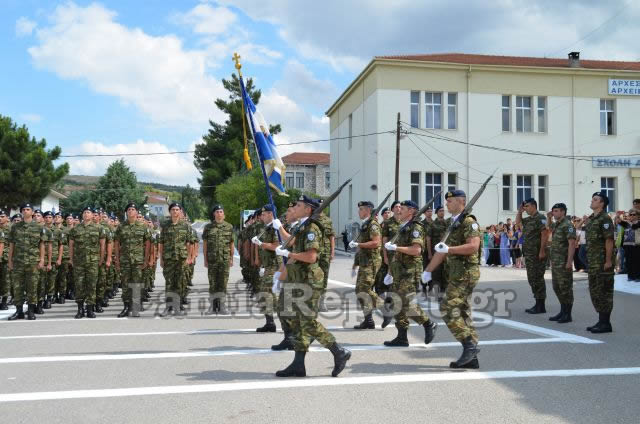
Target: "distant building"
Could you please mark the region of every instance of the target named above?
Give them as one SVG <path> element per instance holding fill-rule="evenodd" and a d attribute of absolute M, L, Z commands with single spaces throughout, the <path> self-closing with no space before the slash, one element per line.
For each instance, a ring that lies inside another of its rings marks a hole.
<path fill-rule="evenodd" d="M 50 190 L 46 197 L 38 204 L 35 203 L 31 205 L 36 209 L 39 209 L 43 212 L 50 211 L 55 213 L 60 211 L 60 200 L 68 198 L 66 196 L 54 190 Z M 14 214 L 19 212 L 19 207 L 17 210 L 13 209 L 10 211 L 10 215 L 14 215 Z"/>
<path fill-rule="evenodd" d="M 165 217 L 169 216 L 169 207 L 168 200 L 167 196 L 159 193 L 151 192 L 144 192 L 147 199 L 146 203 L 149 207 L 149 212 L 154 215 L 158 217 Z"/>
<path fill-rule="evenodd" d="M 308 192 L 312 192 L 322 196 L 328 196 L 330 193 L 330 154 L 326 153 L 317 153 L 295 152 L 281 158 L 286 166 L 285 177 L 285 187 L 299 189 Z"/>

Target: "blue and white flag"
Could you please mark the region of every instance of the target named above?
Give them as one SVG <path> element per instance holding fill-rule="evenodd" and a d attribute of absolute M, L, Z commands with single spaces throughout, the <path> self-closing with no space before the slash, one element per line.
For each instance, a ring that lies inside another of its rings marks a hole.
<path fill-rule="evenodd" d="M 249 122 L 254 141 L 256 145 L 260 161 L 262 162 L 266 176 L 270 187 L 274 189 L 280 194 L 285 195 L 284 178 L 286 168 L 279 155 L 276 149 L 276 145 L 269 131 L 269 127 L 261 114 L 247 93 L 242 79 L 240 79 L 241 86 L 247 120 Z"/>

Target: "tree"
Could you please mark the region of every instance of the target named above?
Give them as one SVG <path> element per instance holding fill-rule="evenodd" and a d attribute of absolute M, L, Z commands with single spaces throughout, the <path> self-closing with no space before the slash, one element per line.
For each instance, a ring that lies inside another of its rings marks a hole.
<path fill-rule="evenodd" d="M 181 203 L 185 212 L 192 221 L 196 219 L 200 219 L 206 217 L 207 214 L 205 205 L 203 203 L 198 191 L 188 185 L 182 190 L 181 195 L 180 203 Z"/>
<path fill-rule="evenodd" d="M 45 149 L 47 145 L 45 138 L 38 141 L 30 135 L 26 126 L 19 127 L 8 117 L 0 115 L 0 198 L 5 205 L 1 206 L 14 207 L 26 202 L 39 203 L 49 192 L 69 171 L 69 166 L 66 162 L 56 167 L 53 162 L 60 158 L 61 148 L 57 146 L 49 150 Z"/>
<path fill-rule="evenodd" d="M 124 209 L 129 202 L 135 202 L 138 207 L 143 206 L 145 199 L 143 189 L 138 185 L 135 173 L 128 167 L 122 158 L 110 164 L 106 171 L 105 175 L 100 178 L 95 191 L 94 202 L 94 206 L 99 206 L 110 212 L 116 213 L 120 217 L 124 217 Z"/>
<path fill-rule="evenodd" d="M 231 80 L 222 79 L 223 86 L 230 93 L 228 100 L 217 99 L 214 104 L 222 111 L 228 115 L 224 125 L 209 121 L 211 127 L 207 134 L 203 136 L 203 143 L 195 145 L 194 164 L 202 175 L 198 180 L 201 186 L 200 191 L 203 199 L 207 199 L 207 206 L 209 207 L 216 203 L 216 187 L 243 168 L 244 164 L 243 159 L 244 144 L 242 132 L 243 131 L 242 120 L 248 125 L 242 110 L 241 91 L 238 77 L 234 73 Z M 254 104 L 258 105 L 262 92 L 254 87 L 252 79 L 247 79 L 245 87 Z M 252 162 L 256 168 L 260 168 L 254 148 L 250 148 Z M 271 134 L 276 134 L 281 132 L 280 124 L 270 127 Z M 247 125 L 247 135 L 250 137 L 250 128 Z"/>

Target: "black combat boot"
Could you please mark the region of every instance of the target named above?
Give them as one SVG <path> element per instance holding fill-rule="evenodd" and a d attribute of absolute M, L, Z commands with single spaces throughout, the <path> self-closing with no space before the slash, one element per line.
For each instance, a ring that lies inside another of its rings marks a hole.
<path fill-rule="evenodd" d="M 530 314 L 537 314 L 546 313 L 545 304 L 545 300 L 543 299 L 536 299 L 536 302 L 534 306 L 530 308 L 524 311 Z"/>
<path fill-rule="evenodd" d="M 29 304 L 28 307 L 27 316 L 27 320 L 35 320 L 36 318 L 35 314 L 37 313 L 35 304 Z"/>
<path fill-rule="evenodd" d="M 550 317 L 549 316 L 549 321 L 557 321 L 564 316 L 565 312 L 565 308 L 566 308 L 565 304 L 561 304 L 561 309 L 559 313 Z"/>
<path fill-rule="evenodd" d="M 408 347 L 409 345 L 408 339 L 407 336 L 407 329 L 405 328 L 397 328 L 398 333 L 396 337 L 390 341 L 385 341 L 384 344 L 385 346 L 404 347 Z"/>
<path fill-rule="evenodd" d="M 473 341 L 472 337 L 470 336 L 461 342 L 463 347 L 463 351 L 462 354 L 458 360 L 450 363 L 450 368 L 468 368 L 475 369 L 479 368 L 479 364 L 477 358 L 477 353 L 480 351 L 477 347 L 477 343 Z"/>
<path fill-rule="evenodd" d="M 87 318 L 96 318 L 96 316 L 94 312 L 94 305 L 87 305 L 86 308 L 86 314 Z"/>
<path fill-rule="evenodd" d="M 96 302 L 94 310 L 97 313 L 103 313 L 104 311 L 101 305 L 101 303 L 102 303 L 100 299 L 97 299 Z"/>
<path fill-rule="evenodd" d="M 293 344 L 290 339 L 290 334 L 288 331 L 284 330 L 284 335 L 283 339 L 279 344 L 271 346 L 271 350 L 277 351 L 288 350 L 293 350 Z"/>
<path fill-rule="evenodd" d="M 10 321 L 11 321 L 19 319 L 24 319 L 25 317 L 25 315 L 23 310 L 23 306 L 21 303 L 20 305 L 16 305 L 16 312 L 7 319 Z"/>
<path fill-rule="evenodd" d="M 47 295 L 43 305 L 43 309 L 51 309 L 51 296 L 49 295 Z"/>
<path fill-rule="evenodd" d="M 335 341 L 328 349 L 333 354 L 334 358 L 334 367 L 332 371 L 332 377 L 337 377 L 344 369 L 348 360 L 350 359 L 352 354 L 350 350 L 344 348 Z"/>
<path fill-rule="evenodd" d="M 107 295 L 104 296 L 101 303 L 103 308 L 105 308 L 109 307 L 108 299 L 109 301 L 109 299 Z"/>
<path fill-rule="evenodd" d="M 38 301 L 36 306 L 35 313 L 40 315 L 44 314 L 43 305 L 44 302 L 42 301 Z"/>
<path fill-rule="evenodd" d="M 381 325 L 381 328 L 386 328 L 391 322 L 393 318 L 393 304 L 392 300 L 394 300 L 390 297 L 386 297 L 382 309 L 381 308 L 383 315 L 383 321 Z"/>
<path fill-rule="evenodd" d="M 119 318 L 127 317 L 130 311 L 130 303 L 128 302 L 124 302 L 124 306 L 123 310 L 116 316 Z"/>
<path fill-rule="evenodd" d="M 565 323 L 572 322 L 572 317 L 571 313 L 572 309 L 572 304 L 564 304 L 564 314 L 556 321 L 559 323 Z"/>
<path fill-rule="evenodd" d="M 599 313 L 599 322 L 588 331 L 590 331 L 595 334 L 608 333 L 612 332 L 612 327 L 610 321 L 610 313 Z"/>
<path fill-rule="evenodd" d="M 365 329 L 375 329 L 375 322 L 373 321 L 372 314 L 370 313 L 364 316 L 364 320 L 358 325 L 354 326 L 354 329 L 362 330 Z"/>
<path fill-rule="evenodd" d="M 114 293 L 113 289 L 111 289 L 107 291 L 106 295 L 108 298 L 109 299 L 113 299 L 114 297 Z"/>
<path fill-rule="evenodd" d="M 434 339 L 438 326 L 434 321 L 428 320 L 428 321 L 423 324 L 423 325 L 425 332 L 425 344 L 428 344 Z"/>
<path fill-rule="evenodd" d="M 289 366 L 282 370 L 277 371 L 275 375 L 278 377 L 306 377 L 306 371 L 304 362 L 306 354 L 306 351 L 296 351 L 293 362 Z"/>
<path fill-rule="evenodd" d="M 7 300 L 7 296 L 3 296 L 0 302 L 0 310 L 8 310 Z"/>
<path fill-rule="evenodd" d="M 256 332 L 260 333 L 271 332 L 276 332 L 276 326 L 272 315 L 265 314 L 266 322 L 264 326 L 256 329 Z"/>
<path fill-rule="evenodd" d="M 81 319 L 84 315 L 83 303 L 82 302 L 78 302 L 77 305 L 78 309 L 77 314 L 73 317 L 76 319 Z"/>

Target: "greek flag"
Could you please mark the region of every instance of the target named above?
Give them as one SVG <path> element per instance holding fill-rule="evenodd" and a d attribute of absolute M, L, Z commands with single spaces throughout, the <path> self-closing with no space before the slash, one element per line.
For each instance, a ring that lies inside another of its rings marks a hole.
<path fill-rule="evenodd" d="M 277 191 L 280 195 L 286 195 L 284 184 L 285 166 L 280 157 L 276 149 L 276 145 L 269 131 L 269 127 L 261 114 L 247 93 L 242 79 L 240 79 L 241 88 L 244 101 L 245 110 L 260 160 L 264 168 L 265 177 L 268 181 L 270 187 Z"/>

